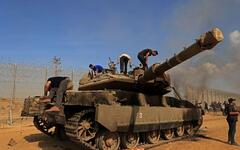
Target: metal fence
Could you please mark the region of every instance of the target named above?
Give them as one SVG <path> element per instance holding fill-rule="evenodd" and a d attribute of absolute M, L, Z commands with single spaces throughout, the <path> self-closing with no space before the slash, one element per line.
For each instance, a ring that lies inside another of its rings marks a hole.
<path fill-rule="evenodd" d="M 1 65 L 0 63 L 0 98 L 5 98 L 9 99 L 10 98 L 23 99 L 26 97 L 36 95 L 43 95 L 43 88 L 44 84 L 49 77 L 55 76 L 56 72 L 50 67 L 46 67 L 27 65 L 6 63 L 6 64 L 2 63 Z M 66 76 L 70 77 L 73 81 L 74 85 L 74 89 L 77 89 L 79 81 L 84 71 L 84 70 L 65 69 L 61 69 L 61 70 L 60 72 L 59 70 L 57 75 L 62 76 Z"/>
<path fill-rule="evenodd" d="M 84 72 L 84 70 L 65 69 L 61 69 L 55 70 L 56 68 L 52 67 L 52 68 L 47 66 L 45 67 L 34 65 L 29 65 L 6 63 L 0 63 L 0 100 L 5 99 L 9 101 L 9 103 L 8 104 L 4 106 L 0 106 L 0 112 L 5 114 L 1 115 L 0 122 L 2 123 L 6 121 L 7 120 L 2 117 L 7 115 L 8 112 L 8 117 L 7 121 L 11 126 L 16 119 L 16 113 L 20 118 L 20 110 L 15 110 L 15 108 L 14 101 L 18 100 L 22 100 L 27 97 L 30 96 L 39 96 L 43 95 L 43 88 L 46 81 L 49 77 L 56 76 L 66 76 L 70 77 L 73 82 L 74 86 L 74 90 L 77 90 L 79 81 L 81 77 Z"/>

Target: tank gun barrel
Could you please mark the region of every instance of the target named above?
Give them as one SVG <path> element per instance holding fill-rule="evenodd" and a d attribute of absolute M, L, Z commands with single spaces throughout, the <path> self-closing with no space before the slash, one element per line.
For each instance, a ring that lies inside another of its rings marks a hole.
<path fill-rule="evenodd" d="M 223 34 L 221 30 L 217 28 L 214 28 L 210 31 L 209 31 L 202 35 L 196 41 L 196 42 L 189 46 L 190 47 L 185 48 L 180 52 L 169 59 L 168 59 L 163 63 L 162 64 L 158 63 L 153 64 L 149 69 L 145 71 L 143 75 L 139 76 L 138 81 L 140 82 L 144 82 L 155 79 L 158 76 L 160 76 L 164 74 L 164 72 L 172 68 L 181 63 L 194 56 L 203 51 L 212 49 L 214 47 L 220 42 L 224 39 Z"/>

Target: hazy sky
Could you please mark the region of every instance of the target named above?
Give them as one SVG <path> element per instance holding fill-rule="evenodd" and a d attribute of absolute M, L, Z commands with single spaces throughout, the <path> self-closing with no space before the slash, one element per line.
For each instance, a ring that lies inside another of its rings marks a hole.
<path fill-rule="evenodd" d="M 119 1 L 115 0 L 0 0 L 0 59 L 7 60 L 18 63 L 39 64 L 45 65 L 51 62 L 53 56 L 61 57 L 64 66 L 70 66 L 76 68 L 87 68 L 89 63 L 106 65 L 109 56 L 115 59 L 123 52 L 129 53 L 133 58 L 134 64 L 138 64 L 137 55 L 138 51 L 145 48 L 153 48 L 159 50 L 159 57 L 151 58 L 151 62 L 156 61 L 162 61 L 187 45 L 192 43 L 200 34 L 205 32 L 216 26 L 223 30 L 226 36 L 224 43 L 216 47 L 220 49 L 218 58 L 223 58 L 227 53 L 223 53 L 224 49 L 229 42 L 228 35 L 232 32 L 240 29 L 240 0 L 177 0 L 173 1 L 167 0 L 123 0 Z"/>

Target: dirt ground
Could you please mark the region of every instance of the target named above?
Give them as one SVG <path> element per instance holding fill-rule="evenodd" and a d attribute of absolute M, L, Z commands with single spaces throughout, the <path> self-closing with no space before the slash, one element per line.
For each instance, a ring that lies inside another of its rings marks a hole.
<path fill-rule="evenodd" d="M 1 125 L 0 128 L 0 150 L 78 150 L 78 145 L 72 142 L 68 141 L 59 141 L 55 139 L 49 137 L 38 131 L 33 125 L 31 119 L 20 121 L 13 126 Z M 163 143 L 155 147 L 151 148 L 151 150 L 235 150 L 240 149 L 240 147 L 229 145 L 226 143 L 227 139 L 227 123 L 224 116 L 218 115 L 208 114 L 204 116 L 204 123 L 196 137 L 168 143 Z M 236 141 L 240 144 L 240 124 L 237 125 Z"/>
<path fill-rule="evenodd" d="M 6 99 L 0 99 L 0 121 L 7 120 L 9 116 L 9 108 L 10 100 Z M 15 100 L 14 102 L 13 100 L 12 110 L 13 118 L 19 118 L 19 117 L 21 113 L 21 111 L 23 107 L 23 100 Z"/>

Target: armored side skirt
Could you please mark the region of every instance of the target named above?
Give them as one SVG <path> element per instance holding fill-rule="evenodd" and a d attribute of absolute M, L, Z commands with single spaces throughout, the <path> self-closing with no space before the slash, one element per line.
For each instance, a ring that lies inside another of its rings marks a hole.
<path fill-rule="evenodd" d="M 194 108 L 184 108 L 162 107 L 154 107 L 144 106 L 146 107 L 135 106 L 103 105 L 97 105 L 96 108 L 96 121 L 112 132 L 118 131 L 119 132 L 126 132 L 130 131 L 137 132 L 144 132 L 152 130 L 164 129 L 175 128 L 180 126 L 187 122 L 192 121 L 198 121 L 201 116 L 201 110 Z"/>

